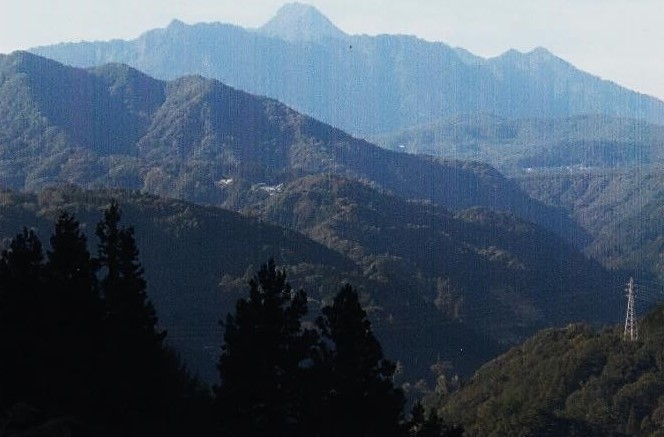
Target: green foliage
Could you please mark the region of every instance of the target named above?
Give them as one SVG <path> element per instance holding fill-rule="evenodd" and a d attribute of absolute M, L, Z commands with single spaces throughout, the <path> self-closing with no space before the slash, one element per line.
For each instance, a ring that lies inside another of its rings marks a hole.
<path fill-rule="evenodd" d="M 302 432 L 303 424 L 307 418 L 303 417 L 305 381 L 307 377 L 306 361 L 311 359 L 310 351 L 314 346 L 316 338 L 312 332 L 302 329 L 301 322 L 307 311 L 306 294 L 302 291 L 294 292 L 286 281 L 286 273 L 277 270 L 274 261 L 270 260 L 267 265 L 263 265 L 250 284 L 249 297 L 237 301 L 235 313 L 227 316 L 225 323 L 224 343 L 219 363 L 221 385 L 216 391 L 222 425 L 231 436 L 247 436 L 293 435 Z"/>
<path fill-rule="evenodd" d="M 0 184 L 9 188 L 39 190 L 51 185 L 74 184 L 88 188 L 113 187 L 136 189 L 158 195 L 238 209 L 260 202 L 284 184 L 306 175 L 336 174 L 369 181 L 402 197 L 431 201 L 455 209 L 477 206 L 506 209 L 564 235 L 581 231 L 560 212 L 535 202 L 491 167 L 476 163 L 463 163 L 387 151 L 298 113 L 276 101 L 249 95 L 212 80 L 190 76 L 170 82 L 157 81 L 129 68 L 111 65 L 93 70 L 76 69 L 23 52 L 8 55 L 0 67 L 0 74 L 7 78 L 0 86 Z"/>
<path fill-rule="evenodd" d="M 215 347 L 222 332 L 218 325 L 219 312 L 228 312 L 244 291 L 244 287 L 253 270 L 244 278 L 249 266 L 274 254 L 279 263 L 289 269 L 291 281 L 312 291 L 312 297 L 319 301 L 327 297 L 338 285 L 340 276 L 359 284 L 365 289 L 370 288 L 350 260 L 299 234 L 218 208 L 200 206 L 185 202 L 123 191 L 87 191 L 72 187 L 45 190 L 37 194 L 6 192 L 0 193 L 0 238 L 9 237 L 25 223 L 33 227 L 40 237 L 47 238 L 49 229 L 62 210 L 73 211 L 85 229 L 94 230 L 102 212 L 114 197 L 123 203 L 123 221 L 134 224 L 136 244 L 140 247 L 145 280 L 149 283 L 150 298 L 159 314 L 159 327 L 169 332 L 168 344 L 180 352 L 192 370 L 211 384 L 217 379 L 216 360 L 208 351 Z M 222 294 L 218 291 L 223 277 L 226 285 Z"/>
<path fill-rule="evenodd" d="M 406 433 L 408 437 L 461 437 L 463 434 L 463 428 L 459 426 L 454 426 L 446 425 L 444 421 L 439 417 L 438 412 L 434 409 L 429 410 L 427 415 L 421 402 L 417 401 L 414 405 L 411 411 L 411 417 L 406 426 Z"/>
<path fill-rule="evenodd" d="M 129 435 L 143 435 L 158 429 L 166 435 L 178 435 L 185 420 L 200 417 L 189 408 L 195 404 L 205 408 L 205 397 L 200 395 L 196 381 L 191 378 L 173 353 L 162 345 L 164 334 L 155 330 L 156 316 L 145 294 L 145 284 L 131 227 L 118 229 L 120 214 L 116 204 L 112 204 L 100 226 L 100 260 L 93 259 L 88 251 L 87 240 L 78 221 L 69 213 L 62 213 L 57 220 L 45 264 L 41 243 L 35 232 L 26 229 L 11 241 L 0 257 L 0 347 L 4 351 L 0 366 L 0 407 L 9 417 L 3 427 L 13 429 L 17 426 L 37 432 L 38 427 L 67 430 L 97 428 Z M 100 267 L 104 270 L 100 281 L 97 275 Z M 26 419 L 16 419 L 26 413 Z"/>
<path fill-rule="evenodd" d="M 664 223 L 662 219 L 662 200 L 664 196 L 664 172 L 655 166 L 643 166 L 638 168 L 607 171 L 593 171 L 578 173 L 558 172 L 544 175 L 530 176 L 517 179 L 518 183 L 534 197 L 548 204 L 564 208 L 593 236 L 592 241 L 584 245 L 585 252 L 609 267 L 637 272 L 637 276 L 645 279 L 649 277 L 661 280 L 664 264 L 660 255 L 664 250 Z"/>
<path fill-rule="evenodd" d="M 440 409 L 446 416 L 463 423 L 469 435 L 652 435 L 661 421 L 659 408 L 664 400 L 664 376 L 661 372 L 662 354 L 662 337 L 654 334 L 662 310 L 658 309 L 643 321 L 642 341 L 624 342 L 620 327 L 597 332 L 582 325 L 571 325 L 566 328 L 546 330 L 482 367 L 460 391 L 443 400 Z"/>
<path fill-rule="evenodd" d="M 237 301 L 235 313 L 228 315 L 225 322 L 224 342 L 219 362 L 221 384 L 216 390 L 218 410 L 223 429 L 231 436 L 293 435 L 331 437 L 346 435 L 369 436 L 401 436 L 404 394 L 392 384 L 396 366 L 383 357 L 381 346 L 372 333 L 366 312 L 361 307 L 357 293 L 349 286 L 343 287 L 330 306 L 323 308 L 314 330 L 303 325 L 307 309 L 307 298 L 304 291 L 294 292 L 286 281 L 285 272 L 277 270 L 274 261 L 270 259 L 249 283 L 249 296 Z"/>
<path fill-rule="evenodd" d="M 357 292 L 349 285 L 345 285 L 334 299 L 333 303 L 321 310 L 322 315 L 316 320 L 323 340 L 330 349 L 324 348 L 319 370 L 325 389 L 322 398 L 323 423 L 321 428 L 323 436 L 342 436 L 346 435 L 369 436 L 399 436 L 404 400 L 402 391 L 394 387 L 393 378 L 396 368 L 395 364 L 385 359 L 380 344 L 373 334 L 366 312 L 362 309 Z"/>
<path fill-rule="evenodd" d="M 474 345 L 468 338 L 455 341 L 449 325 L 450 320 L 466 323 L 484 336 L 504 344 L 515 344 L 542 327 L 584 319 L 595 323 L 614 322 L 621 310 L 622 298 L 616 293 L 606 293 L 617 288 L 615 277 L 565 242 L 536 226 L 507 213 L 472 207 L 455 213 L 431 203 L 407 201 L 368 184 L 338 176 L 326 175 L 300 178 L 246 212 L 301 232 L 324 245 L 349 257 L 361 267 L 365 275 L 380 285 L 381 293 L 379 319 L 375 321 L 378 332 L 386 325 L 385 318 L 393 318 L 398 325 L 405 319 L 421 324 L 410 342 L 413 347 L 431 329 L 446 329 L 449 335 L 432 347 L 431 343 L 422 346 L 422 354 L 411 360 L 399 358 L 408 371 L 414 360 L 420 361 L 419 375 L 424 374 L 436 358 L 433 349 L 462 369 L 472 360 L 480 361 L 489 357 L 480 355 L 490 347 Z M 567 299 L 574 297 L 577 306 L 561 311 Z M 391 339 L 386 337 L 382 343 L 390 348 Z"/>

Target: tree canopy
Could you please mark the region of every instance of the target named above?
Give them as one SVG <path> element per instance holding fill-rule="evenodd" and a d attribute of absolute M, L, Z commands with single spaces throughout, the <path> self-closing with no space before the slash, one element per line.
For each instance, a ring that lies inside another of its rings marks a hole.
<path fill-rule="evenodd" d="M 221 383 L 216 392 L 222 426 L 232 435 L 297 435 L 320 436 L 399 436 L 402 431 L 404 397 L 400 389 L 395 388 L 392 379 L 397 366 L 384 358 L 380 344 L 372 333 L 366 312 L 361 307 L 357 293 L 349 284 L 343 287 L 332 304 L 323 308 L 315 324 L 304 319 L 307 314 L 307 296 L 303 290 L 295 292 L 286 281 L 286 273 L 276 268 L 274 261 L 270 259 L 250 282 L 248 297 L 238 300 L 234 314 L 229 314 L 223 324 L 225 331 L 219 366 Z"/>

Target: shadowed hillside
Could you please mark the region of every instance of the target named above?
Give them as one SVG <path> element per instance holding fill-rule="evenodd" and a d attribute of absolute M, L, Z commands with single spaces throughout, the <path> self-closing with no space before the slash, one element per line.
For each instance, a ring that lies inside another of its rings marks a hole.
<path fill-rule="evenodd" d="M 614 322 L 618 320 L 622 303 L 620 279 L 606 271 L 558 237 L 511 215 L 477 208 L 454 213 L 429 203 L 409 202 L 361 183 L 333 176 L 312 176 L 295 181 L 257 207 L 252 208 L 248 212 L 268 221 L 294 229 L 354 260 L 370 276 L 400 289 L 414 288 L 443 314 L 464 321 L 481 333 L 503 343 L 516 342 L 540 327 L 584 319 L 596 322 Z M 566 302 L 573 299 L 577 305 L 570 309 Z"/>
<path fill-rule="evenodd" d="M 369 181 L 402 197 L 430 201 L 454 210 L 476 206 L 508 211 L 567 237 L 571 241 L 582 245 L 587 236 L 563 213 L 534 201 L 524 194 L 519 187 L 489 166 L 390 152 L 298 113 L 276 101 L 246 94 L 215 81 L 196 77 L 188 77 L 169 82 L 155 81 L 128 67 L 111 65 L 90 70 L 75 69 L 26 53 L 19 52 L 0 58 L 0 182 L 7 188 L 37 190 L 52 184 L 70 183 L 88 187 L 112 187 L 137 189 L 154 194 L 238 209 L 262 200 L 298 176 L 331 173 Z"/>

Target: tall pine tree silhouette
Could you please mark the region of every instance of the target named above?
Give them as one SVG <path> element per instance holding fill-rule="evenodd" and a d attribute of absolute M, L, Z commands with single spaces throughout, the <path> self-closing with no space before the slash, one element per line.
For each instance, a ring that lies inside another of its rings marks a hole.
<path fill-rule="evenodd" d="M 45 403 L 42 384 L 46 381 L 42 370 L 51 361 L 45 352 L 48 342 L 47 332 L 51 327 L 48 320 L 49 314 L 44 292 L 43 248 L 41 242 L 33 230 L 25 229 L 10 242 L 8 249 L 4 250 L 0 256 L 0 354 L 0 406 L 3 410 L 17 402 L 25 402 L 39 407 Z"/>
<path fill-rule="evenodd" d="M 307 298 L 304 291 L 294 292 L 286 281 L 286 272 L 277 270 L 274 261 L 270 260 L 267 265 L 263 265 L 249 284 L 249 297 L 237 301 L 235 314 L 228 314 L 225 324 L 224 343 L 219 363 L 221 385 L 216 391 L 222 425 L 228 434 L 234 436 L 283 436 L 304 435 L 304 385 L 308 375 L 311 350 L 317 342 L 313 331 L 302 329 L 301 322 L 307 311 Z"/>
<path fill-rule="evenodd" d="M 99 239 L 98 260 L 102 273 L 101 288 L 105 304 L 106 318 L 106 341 L 105 364 L 109 378 L 106 382 L 106 402 L 112 420 L 125 423 L 135 429 L 138 422 L 162 413 L 163 402 L 168 401 L 160 396 L 164 381 L 162 367 L 164 355 L 163 341 L 166 334 L 157 328 L 157 317 L 153 306 L 147 296 L 146 286 L 132 227 L 120 227 L 121 210 L 114 200 L 104 214 L 104 218 L 97 226 L 96 233 Z"/>
<path fill-rule="evenodd" d="M 366 312 L 362 309 L 357 292 L 349 285 L 345 285 L 338 294 L 331 305 L 323 308 L 322 315 L 317 321 L 322 337 L 331 348 L 322 364 L 321 371 L 328 383 L 323 403 L 327 416 L 320 435 L 329 436 L 387 437 L 400 435 L 404 401 L 403 394 L 399 388 L 395 388 L 392 380 L 396 367 L 393 363 L 384 358 L 381 346 L 373 334 Z"/>
<path fill-rule="evenodd" d="M 99 294 L 96 275 L 96 262 L 92 259 L 87 246 L 87 239 L 81 230 L 79 222 L 71 214 L 63 213 L 57 220 L 54 233 L 50 240 L 51 249 L 47 253 L 46 275 L 48 282 L 46 286 L 46 296 L 52 324 L 49 333 L 48 349 L 51 360 L 47 370 L 49 385 L 44 387 L 45 392 L 51 393 L 53 398 L 49 404 L 59 407 L 55 414 L 66 414 L 72 411 L 83 411 L 96 407 L 92 401 L 96 390 L 99 361 L 101 357 L 103 337 L 103 324 L 102 304 Z"/>

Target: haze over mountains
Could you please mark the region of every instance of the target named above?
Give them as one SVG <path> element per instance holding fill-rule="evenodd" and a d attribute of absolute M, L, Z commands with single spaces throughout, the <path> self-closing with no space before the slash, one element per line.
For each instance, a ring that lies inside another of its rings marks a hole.
<path fill-rule="evenodd" d="M 664 103 L 654 98 L 636 93 L 581 71 L 541 47 L 526 54 L 511 50 L 496 58 L 484 59 L 463 50 L 402 35 L 347 35 L 311 6 L 291 3 L 283 7 L 271 21 L 257 29 L 245 29 L 228 24 L 216 23 L 189 25 L 174 20 L 167 28 L 149 31 L 132 41 L 87 42 L 34 48 L 33 52 L 74 66 L 87 67 L 113 62 L 125 63 L 160 79 L 172 79 L 189 74 L 201 74 L 249 92 L 275 98 L 302 112 L 356 135 L 366 135 L 387 133 L 457 115 L 487 113 L 508 118 L 553 118 L 595 114 L 632 118 L 658 123 L 664 122 Z"/>
<path fill-rule="evenodd" d="M 487 165 L 444 160 L 388 151 L 303 115 L 273 100 L 254 96 L 197 75 L 162 83 L 126 66 L 114 64 L 88 69 L 73 68 L 22 51 L 0 58 L 0 162 L 3 188 L 40 191 L 51 185 L 74 184 L 89 188 L 117 187 L 223 206 L 257 216 L 282 227 L 266 227 L 232 213 L 115 192 L 129 208 L 128 219 L 139 224 L 152 237 L 142 240 L 150 280 L 158 290 L 154 299 L 168 329 L 191 342 L 183 348 L 196 369 L 210 376 L 209 350 L 219 333 L 212 326 L 237 294 L 219 298 L 217 284 L 227 291 L 243 289 L 246 278 L 240 264 L 258 264 L 272 252 L 316 298 L 334 292 L 342 278 L 358 285 L 377 309 L 372 312 L 379 334 L 388 340 L 396 329 L 407 342 L 386 341 L 386 349 L 404 363 L 408 377 L 428 377 L 428 366 L 440 352 L 462 373 L 469 373 L 489 357 L 541 327 L 582 319 L 602 323 L 619 316 L 618 278 L 542 227 L 550 229 L 581 245 L 587 236 L 564 212 L 532 200 L 518 186 Z M 39 222 L 46 212 L 66 207 L 89 215 L 102 201 L 99 194 L 82 192 L 71 199 L 62 193 L 26 198 L 9 196 L 3 210 L 18 218 L 2 227 L 4 236 L 11 236 L 19 225 Z M 561 311 L 565 299 L 575 295 L 579 311 Z M 164 247 L 174 247 L 181 256 L 171 258 Z M 169 230 L 166 235 L 155 236 L 155 226 Z M 188 332 L 194 318 L 201 324 Z"/>
<path fill-rule="evenodd" d="M 273 256 L 294 287 L 308 292 L 306 327 L 345 282 L 356 287 L 387 356 L 400 364 L 396 382 L 429 394 L 429 405 L 465 425 L 468 435 L 594 435 L 655 434 L 664 422 L 664 386 L 661 381 L 663 328 L 662 307 L 647 316 L 638 342 L 623 342 L 619 327 L 597 330 L 574 322 L 602 325 L 624 321 L 624 280 L 637 275 L 638 315 L 664 297 L 654 277 L 664 281 L 664 125 L 664 103 L 586 74 L 543 49 L 484 59 L 464 50 L 407 36 L 347 35 L 313 7 L 295 3 L 284 6 L 272 20 L 255 30 L 220 23 L 189 25 L 177 21 L 132 40 L 58 45 L 0 56 L 0 247 L 24 226 L 34 228 L 44 241 L 61 211 L 74 212 L 89 237 L 101 212 L 113 198 L 121 204 L 124 222 L 134 225 L 150 295 L 169 340 L 193 370 L 210 383 L 218 383 L 215 368 L 222 340 L 219 322 L 231 310 L 258 266 Z M 471 380 L 459 386 L 457 373 Z"/>
<path fill-rule="evenodd" d="M 410 128 L 398 133 L 373 137 L 374 142 L 392 150 L 489 163 L 505 174 L 514 175 L 535 172 L 547 172 L 570 168 L 575 171 L 614 169 L 646 165 L 660 165 L 664 163 L 664 127 L 639 120 L 598 115 L 589 115 L 552 119 L 527 118 L 523 119 L 510 119 L 484 114 L 453 117 L 426 125 Z"/>
<path fill-rule="evenodd" d="M 19 52 L 0 58 L 0 160 L 2 183 L 7 188 L 37 190 L 56 183 L 67 183 L 90 187 L 115 187 L 139 189 L 149 193 L 239 209 L 259 201 L 295 178 L 310 174 L 332 173 L 367 180 L 402 197 L 430 201 L 454 210 L 478 206 L 508 211 L 560 234 L 577 244 L 586 242 L 586 235 L 562 212 L 534 201 L 512 182 L 487 165 L 443 160 L 388 151 L 298 113 L 276 101 L 247 94 L 213 80 L 192 76 L 169 82 L 158 81 L 128 67 L 116 64 L 86 70 L 69 67 L 28 53 Z"/>

